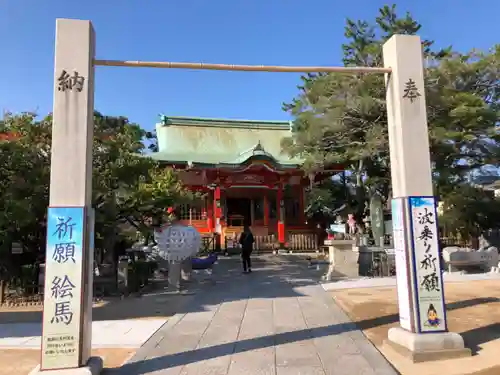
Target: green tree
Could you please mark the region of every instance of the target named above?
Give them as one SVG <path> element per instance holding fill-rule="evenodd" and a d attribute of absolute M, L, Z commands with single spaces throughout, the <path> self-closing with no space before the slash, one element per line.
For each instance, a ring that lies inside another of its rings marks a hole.
<path fill-rule="evenodd" d="M 40 251 L 45 245 L 45 232 L 44 225 L 48 203 L 48 188 L 50 172 L 49 166 L 51 126 L 50 117 L 37 122 L 34 114 L 26 113 L 16 116 L 6 114 L 0 124 L 0 134 L 4 135 L 0 141 L 0 181 L 0 195 L 3 207 L 0 211 L 0 242 L 8 246 L 13 242 L 20 242 L 27 251 Z"/>
<path fill-rule="evenodd" d="M 442 205 L 440 218 L 439 222 L 445 233 L 457 235 L 462 239 L 466 241 L 476 241 L 484 231 L 491 229 L 500 227 L 500 201 L 494 197 L 493 192 L 489 191 L 466 184 L 460 184 L 450 191 L 444 199 Z"/>
<path fill-rule="evenodd" d="M 117 195 L 118 219 L 130 225 L 143 235 L 147 246 L 152 240 L 152 229 L 156 227 L 169 220 L 168 208 L 182 203 L 189 202 L 196 198 L 196 194 L 192 193 L 184 187 L 177 174 L 172 169 L 154 165 L 146 173 L 141 176 L 137 185 L 133 189 L 129 189 Z"/>
<path fill-rule="evenodd" d="M 138 125 L 131 123 L 124 117 L 104 116 L 96 111 L 94 119 L 93 172 L 93 206 L 96 210 L 96 248 L 113 249 L 115 242 L 122 233 L 126 222 L 141 231 L 149 230 L 154 221 L 159 221 L 172 203 L 190 199 L 190 194 L 184 188 L 173 171 L 164 169 L 145 154 L 146 148 L 143 142 L 147 132 Z M 0 243 L 21 242 L 28 252 L 36 254 L 43 253 L 45 246 L 45 226 L 48 203 L 50 168 L 50 147 L 52 119 L 50 115 L 38 122 L 34 114 L 27 113 L 18 115 L 7 115 L 0 124 L 0 150 L 2 157 L 0 161 L 0 195 L 3 207 L 0 211 Z"/>
<path fill-rule="evenodd" d="M 152 139 L 155 135 L 146 131 L 136 124 L 129 122 L 127 118 L 104 116 L 96 111 L 94 123 L 94 174 L 93 178 L 94 206 L 96 210 L 96 223 L 100 224 L 99 232 L 96 225 L 96 245 L 104 249 L 114 249 L 114 244 L 123 234 L 130 233 L 130 227 L 139 232 L 149 241 L 152 231 L 152 227 L 165 220 L 167 209 L 175 203 L 191 200 L 192 196 L 180 182 L 177 175 L 174 171 L 166 169 L 147 156 L 148 148 L 143 141 Z"/>
<path fill-rule="evenodd" d="M 0 123 L 0 196 L 0 280 L 8 280 L 14 276 L 19 275 L 21 262 L 34 262 L 38 254 L 44 249 L 46 234 L 45 224 L 48 201 L 49 165 L 50 150 L 47 146 L 49 142 L 51 129 L 50 122 L 46 119 L 37 122 L 34 115 L 30 113 L 24 113 L 16 116 L 6 113 Z M 11 246 L 14 242 L 22 245 L 24 252 L 22 256 L 12 257 L 11 252 Z"/>
<path fill-rule="evenodd" d="M 147 149 L 152 152 L 159 152 L 159 148 L 157 134 L 156 130 L 152 131 L 150 131 L 146 132 L 145 136 L 147 143 Z"/>
<path fill-rule="evenodd" d="M 306 205 L 305 210 L 306 215 L 311 218 L 317 218 L 322 217 L 331 220 L 351 209 L 353 204 L 352 196 L 350 187 L 346 178 L 342 178 L 338 179 L 326 179 L 306 190 L 305 201 Z"/>
<path fill-rule="evenodd" d="M 439 195 L 444 196 L 453 189 L 456 184 L 467 180 L 471 173 L 487 165 L 498 166 L 500 159 L 499 134 L 496 128 L 499 119 L 500 69 L 500 44 L 486 52 L 452 53 L 426 69 L 426 88 L 430 142 L 435 184 Z"/>
<path fill-rule="evenodd" d="M 283 147 L 288 153 L 306 158 L 305 168 L 320 169 L 331 163 L 343 165 L 349 170 L 350 180 L 356 191 L 356 217 L 363 216 L 370 190 L 378 190 L 387 200 L 390 196 L 390 172 L 384 79 L 382 75 L 324 73 L 303 75 L 298 96 L 283 107 L 294 117 L 292 137 L 283 140 Z M 498 164 L 498 135 L 495 130 L 498 117 L 498 86 L 499 48 L 487 53 L 472 52 L 467 54 L 453 53 L 451 48 L 437 51 L 432 49 L 433 41 L 424 40 L 422 44 L 426 65 L 425 79 L 428 108 L 428 117 L 431 140 L 431 156 L 439 192 L 464 179 L 468 172 L 483 164 Z M 382 44 L 394 34 L 416 34 L 422 26 L 407 13 L 402 17 L 398 16 L 395 6 L 381 8 L 374 22 L 348 20 L 345 30 L 346 42 L 343 47 L 344 65 L 369 66 L 382 66 Z"/>

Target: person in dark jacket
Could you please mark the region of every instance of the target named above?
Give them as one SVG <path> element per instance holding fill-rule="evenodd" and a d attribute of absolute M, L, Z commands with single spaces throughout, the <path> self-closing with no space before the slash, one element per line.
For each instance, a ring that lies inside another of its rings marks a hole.
<path fill-rule="evenodd" d="M 239 242 L 242 247 L 242 253 L 243 273 L 252 273 L 251 266 L 251 259 L 250 257 L 253 249 L 254 237 L 248 225 L 245 225 L 240 237 Z"/>

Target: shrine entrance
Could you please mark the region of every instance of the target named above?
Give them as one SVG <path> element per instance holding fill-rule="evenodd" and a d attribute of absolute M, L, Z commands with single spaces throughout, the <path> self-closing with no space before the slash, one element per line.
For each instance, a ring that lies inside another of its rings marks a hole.
<path fill-rule="evenodd" d="M 242 227 L 246 225 L 252 225 L 252 208 L 253 200 L 248 198 L 226 198 L 227 211 L 228 225 L 235 227 Z"/>
<path fill-rule="evenodd" d="M 465 349 L 463 339 L 459 334 L 448 332 L 442 275 L 419 266 L 428 258 L 439 259 L 438 231 L 432 181 L 426 108 L 422 48 L 420 37 L 412 35 L 393 35 L 383 46 L 384 67 L 320 67 L 263 66 L 192 63 L 99 60 L 95 58 L 95 33 L 90 21 L 81 20 L 57 19 L 56 25 L 54 97 L 51 155 L 50 206 L 47 228 L 75 217 L 80 221 L 72 239 L 77 256 L 73 262 L 61 263 L 51 258 L 56 238 L 50 228 L 47 237 L 46 288 L 65 274 L 73 287 L 71 296 L 58 296 L 47 289 L 44 294 L 43 330 L 41 344 L 41 370 L 67 369 L 86 366 L 98 366 L 98 361 L 90 361 L 91 343 L 93 264 L 92 164 L 95 66 L 167 68 L 259 72 L 328 73 L 356 74 L 363 73 L 385 74 L 386 100 L 393 198 L 393 231 L 396 260 L 400 327 L 391 328 L 388 333 L 388 343 L 413 358 L 450 358 L 470 355 L 470 350 Z M 221 189 L 230 191 L 232 187 L 218 183 L 214 188 L 215 227 L 220 232 L 222 216 Z M 279 181 L 277 201 L 278 237 L 284 238 L 284 210 L 283 182 Z M 73 317 L 68 321 L 53 321 L 54 311 L 63 308 Z M 235 210 L 247 214 L 249 198 L 233 202 Z M 54 342 L 72 349 L 54 356 Z M 437 287 L 432 290 L 426 289 L 423 281 L 433 276 Z M 250 210 L 261 212 L 259 202 L 255 201 Z M 251 153 L 265 154 L 257 144 Z M 228 165 L 240 164 L 236 159 Z M 429 214 L 433 220 L 423 221 Z M 432 313 L 432 322 L 427 316 Z"/>
<path fill-rule="evenodd" d="M 276 211 L 277 213 L 276 201 L 277 191 L 264 186 L 255 186 L 251 187 L 239 186 L 234 186 L 225 189 L 222 193 L 223 197 L 222 201 L 223 211 L 221 215 L 222 220 L 225 224 L 224 231 L 224 236 L 235 233 L 238 234 L 243 230 L 243 225 L 249 225 L 256 236 L 266 236 L 269 234 L 277 234 L 277 228 Z"/>

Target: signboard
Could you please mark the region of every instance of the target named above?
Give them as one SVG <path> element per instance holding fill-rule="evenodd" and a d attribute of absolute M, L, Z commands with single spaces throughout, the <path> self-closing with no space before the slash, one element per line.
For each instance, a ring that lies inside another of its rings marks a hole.
<path fill-rule="evenodd" d="M 395 256 L 396 270 L 397 287 L 399 311 L 399 319 L 401 327 L 409 331 L 412 331 L 413 316 L 411 306 L 411 282 L 409 278 L 408 253 L 408 246 L 407 237 L 405 231 L 405 212 L 406 198 L 397 198 L 392 200 L 392 211 L 393 239 Z"/>
<path fill-rule="evenodd" d="M 341 233 L 345 234 L 346 232 L 346 225 L 344 224 L 333 224 L 331 225 L 330 226 L 330 230 L 335 233 Z"/>
<path fill-rule="evenodd" d="M 445 305 L 443 287 L 443 281 L 440 266 L 439 243 L 437 220 L 435 201 L 434 197 L 409 197 L 411 233 L 414 256 L 413 262 L 415 275 L 414 275 L 417 305 L 418 332 L 443 332 L 447 330 Z"/>
<path fill-rule="evenodd" d="M 41 356 L 41 370 L 72 368 L 79 366 L 81 318 L 82 290 L 83 272 L 82 256 L 85 232 L 85 219 L 86 211 L 84 207 L 49 207 L 47 221 L 47 231 L 43 325 Z"/>
<path fill-rule="evenodd" d="M 229 176 L 228 176 L 226 180 L 226 183 L 230 185 L 237 184 L 262 184 L 266 181 L 265 180 L 264 176 L 260 175 L 250 174 L 237 174 Z"/>

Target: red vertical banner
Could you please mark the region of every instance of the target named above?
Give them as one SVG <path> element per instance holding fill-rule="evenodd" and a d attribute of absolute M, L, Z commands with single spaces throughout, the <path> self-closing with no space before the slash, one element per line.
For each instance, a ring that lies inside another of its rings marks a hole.
<path fill-rule="evenodd" d="M 283 222 L 281 221 L 279 222 L 278 223 L 278 239 L 280 246 L 284 245 L 285 241 L 285 227 Z"/>

